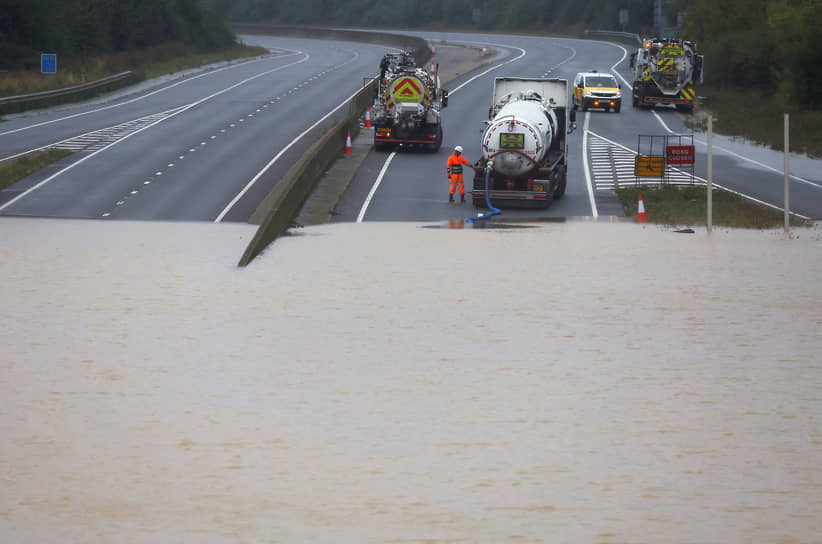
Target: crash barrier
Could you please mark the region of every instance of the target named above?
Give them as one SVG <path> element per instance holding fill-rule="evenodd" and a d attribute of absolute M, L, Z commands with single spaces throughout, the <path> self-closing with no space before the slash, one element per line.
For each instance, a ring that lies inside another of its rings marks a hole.
<path fill-rule="evenodd" d="M 319 183 L 324 173 L 343 152 L 349 131 L 354 138 L 360 131 L 359 120 L 366 108 L 372 104 L 376 90 L 376 80 L 371 80 L 351 100 L 348 113 L 345 118 L 337 122 L 320 137 L 276 184 L 249 219 L 249 223 L 260 225 L 237 265 L 243 267 L 247 265 L 272 242 L 292 225 L 303 205 Z M 422 64 L 430 60 L 431 54 L 427 41 L 416 37 L 386 33 L 260 24 L 237 24 L 231 26 L 237 34 L 266 34 L 301 37 L 316 39 L 331 39 L 353 41 L 364 43 L 375 43 L 412 50 L 417 60 Z M 375 67 L 375 76 L 379 67 Z"/>
<path fill-rule="evenodd" d="M 624 38 L 632 40 L 635 40 L 638 44 L 642 44 L 642 39 L 638 34 L 632 33 L 623 32 L 615 31 L 593 30 L 585 30 L 584 33 L 586 37 L 596 37 L 600 36 L 605 37 L 613 37 Z"/>
<path fill-rule="evenodd" d="M 351 101 L 348 113 L 345 118 L 338 121 L 317 140 L 276 184 L 249 219 L 249 223 L 260 225 L 237 265 L 242 267 L 248 264 L 275 239 L 292 226 L 303 205 L 322 179 L 324 173 L 342 154 L 349 134 L 356 137 L 360 130 L 359 119 L 366 106 L 371 104 L 376 88 L 375 79 L 361 89 Z"/>
<path fill-rule="evenodd" d="M 73 101 L 85 93 L 90 94 L 92 90 L 97 93 L 121 87 L 134 82 L 140 78 L 133 71 L 128 71 L 106 77 L 95 81 L 69 87 L 48 91 L 0 98 L 0 114 L 15 113 L 64 101 L 59 99 L 66 98 Z"/>

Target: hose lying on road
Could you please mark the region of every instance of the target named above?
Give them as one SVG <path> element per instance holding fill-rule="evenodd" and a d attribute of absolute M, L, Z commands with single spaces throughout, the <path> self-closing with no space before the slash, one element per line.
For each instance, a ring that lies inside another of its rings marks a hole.
<path fill-rule="evenodd" d="M 495 208 L 491 203 L 489 193 L 489 183 L 490 171 L 494 161 L 489 161 L 486 167 L 485 174 L 485 197 L 487 206 L 489 209 L 489 213 L 482 214 L 482 213 L 475 217 L 468 218 L 467 221 L 471 223 L 478 221 L 482 221 L 490 219 L 492 216 L 502 213 L 499 209 Z"/>

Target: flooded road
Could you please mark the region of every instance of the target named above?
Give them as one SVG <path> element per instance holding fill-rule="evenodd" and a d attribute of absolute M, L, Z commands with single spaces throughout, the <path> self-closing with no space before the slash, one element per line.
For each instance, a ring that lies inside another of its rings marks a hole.
<path fill-rule="evenodd" d="M 0 396 L 0 540 L 11 543 L 120 542 L 539 542 L 822 543 L 822 287 L 822 231 L 802 229 L 790 240 L 779 231 L 725 231 L 681 235 L 655 226 L 573 222 L 504 229 L 451 229 L 401 223 L 319 225 L 279 239 L 245 269 L 235 266 L 256 227 L 230 224 L 106 222 L 0 218 L 3 316 Z"/>

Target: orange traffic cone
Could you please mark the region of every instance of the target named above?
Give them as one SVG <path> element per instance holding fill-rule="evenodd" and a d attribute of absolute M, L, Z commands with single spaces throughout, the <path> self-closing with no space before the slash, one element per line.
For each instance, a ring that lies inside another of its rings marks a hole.
<path fill-rule="evenodd" d="M 641 223 L 646 223 L 646 214 L 644 204 L 641 193 L 639 195 L 637 215 L 637 221 Z"/>
<path fill-rule="evenodd" d="M 350 129 L 347 134 L 345 149 L 344 153 L 347 155 L 351 155 L 352 153 L 352 146 L 350 134 Z"/>
<path fill-rule="evenodd" d="M 365 114 L 365 118 L 364 127 L 367 128 L 371 128 L 372 126 L 370 116 L 370 107 L 367 107 Z"/>

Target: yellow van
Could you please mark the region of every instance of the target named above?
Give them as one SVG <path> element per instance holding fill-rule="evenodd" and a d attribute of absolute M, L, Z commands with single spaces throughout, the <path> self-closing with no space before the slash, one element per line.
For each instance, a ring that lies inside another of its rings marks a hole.
<path fill-rule="evenodd" d="M 573 89 L 573 99 L 574 109 L 581 108 L 584 112 L 591 108 L 601 108 L 619 113 L 621 106 L 621 86 L 613 74 L 593 71 L 578 73 L 575 78 Z"/>

